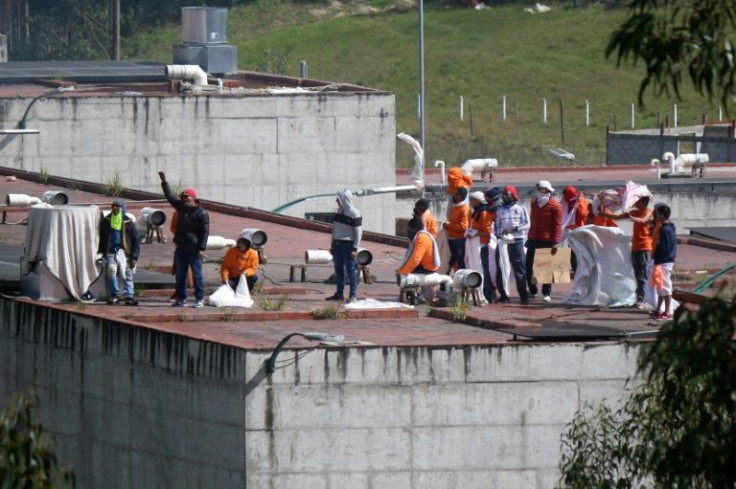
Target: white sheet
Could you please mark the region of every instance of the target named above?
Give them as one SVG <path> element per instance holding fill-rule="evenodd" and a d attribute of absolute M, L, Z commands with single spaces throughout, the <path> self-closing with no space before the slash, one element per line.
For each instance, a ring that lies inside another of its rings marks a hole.
<path fill-rule="evenodd" d="M 630 239 L 618 228 L 589 225 L 571 231 L 568 235 L 568 241 L 577 258 L 577 264 L 572 293 L 563 301 L 569 305 L 595 305 L 615 307 L 634 305 L 636 298 L 635 290 L 636 286 L 630 256 Z"/>
<path fill-rule="evenodd" d="M 31 207 L 26 233 L 24 260 L 29 263 L 43 260 L 50 273 L 60 281 L 74 299 L 79 300 L 101 273 L 96 264 L 98 241 L 100 211 L 97 206 L 53 206 L 46 204 L 39 204 Z"/>

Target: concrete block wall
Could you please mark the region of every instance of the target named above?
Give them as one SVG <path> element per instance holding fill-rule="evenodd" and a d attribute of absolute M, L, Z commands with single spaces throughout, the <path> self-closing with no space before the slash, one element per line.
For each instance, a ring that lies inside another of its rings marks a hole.
<path fill-rule="evenodd" d="M 638 348 L 619 344 L 532 344 L 458 348 L 401 348 L 318 350 L 304 357 L 302 352 L 282 352 L 283 361 L 291 357 L 295 363 L 278 371 L 246 399 L 247 482 L 254 487 L 275 487 L 329 488 L 346 487 L 361 489 L 393 487 L 412 488 L 550 488 L 557 482 L 561 434 L 575 412 L 584 402 L 619 399 L 626 390 L 627 379 L 634 375 Z M 248 377 L 258 370 L 267 355 L 250 354 L 247 360 Z"/>
<path fill-rule="evenodd" d="M 77 475 L 78 488 L 245 488 L 244 413 L 244 351 L 137 327 L 2 298 L 0 302 L 0 405 L 4 406 L 12 394 L 33 381 L 40 398 L 42 423 L 55 434 L 60 463 L 71 467 Z"/>
<path fill-rule="evenodd" d="M 656 158 L 661 160 L 662 156 L 665 152 L 671 152 L 678 155 L 678 136 L 640 135 L 621 133 L 607 133 L 606 164 L 611 165 L 650 164 L 651 160 Z"/>
<path fill-rule="evenodd" d="M 45 306 L 0 297 L 0 405 L 4 405 L 13 393 L 34 379 L 41 399 L 43 424 L 57 436 L 59 461 L 74 467 L 80 488 L 198 488 L 202 487 L 337 488 L 548 488 L 556 484 L 561 432 L 582 403 L 605 399 L 612 403 L 626 393 L 628 379 L 634 375 L 638 346 L 622 344 L 503 344 L 479 347 L 405 347 L 286 350 L 280 354 L 277 372 L 266 378 L 263 367 L 271 352 L 248 351 Z"/>
<path fill-rule="evenodd" d="M 118 174 L 124 186 L 155 192 L 160 191 L 157 170 L 165 170 L 172 184 L 192 187 L 205 199 L 268 210 L 298 198 L 350 188 L 355 189 L 395 185 L 395 103 L 393 94 L 378 92 L 357 93 L 224 96 L 125 96 L 50 98 L 33 106 L 28 127 L 41 130 L 39 135 L 7 136 L 0 140 L 0 165 L 103 183 L 109 182 Z M 392 232 L 394 194 L 382 194 L 361 199 L 365 228 L 373 231 Z M 0 103 L 0 127 L 15 127 L 30 99 L 2 99 Z M 333 206 L 334 198 L 311 200 L 286 210 L 285 214 L 303 217 L 305 212 L 321 211 Z"/>

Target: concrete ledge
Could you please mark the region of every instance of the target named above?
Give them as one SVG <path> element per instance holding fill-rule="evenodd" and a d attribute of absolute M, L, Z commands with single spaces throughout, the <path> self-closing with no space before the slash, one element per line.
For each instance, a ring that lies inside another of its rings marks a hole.
<path fill-rule="evenodd" d="M 220 321 L 235 322 L 291 321 L 308 320 L 321 320 L 314 317 L 311 311 L 259 311 L 237 312 L 221 312 L 219 308 L 217 312 L 193 312 L 192 308 L 174 308 L 173 313 L 161 314 L 134 314 L 126 318 L 132 321 L 144 323 L 201 322 L 216 322 Z M 340 310 L 343 319 L 415 319 L 419 317 L 417 309 L 368 309 L 364 310 Z M 236 311 L 241 308 L 232 308 Z"/>

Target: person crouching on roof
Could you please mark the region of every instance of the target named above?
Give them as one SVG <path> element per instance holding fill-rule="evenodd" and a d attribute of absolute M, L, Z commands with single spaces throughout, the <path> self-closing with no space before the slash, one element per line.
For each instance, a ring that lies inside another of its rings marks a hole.
<path fill-rule="evenodd" d="M 107 303 L 113 305 L 119 302 L 119 278 L 123 280 L 123 290 L 126 306 L 136 306 L 138 302 L 134 296 L 134 287 L 133 278 L 137 261 L 139 257 L 139 240 L 134 222 L 126 215 L 124 201 L 116 198 L 112 203 L 110 213 L 100 219 L 99 230 L 99 240 L 98 253 L 102 254 L 103 260 L 107 274 L 108 296 Z"/>
<path fill-rule="evenodd" d="M 435 217 L 434 217 L 429 209 L 430 203 L 428 199 L 421 199 L 417 200 L 413 209 L 413 216 L 417 217 L 422 220 L 425 230 L 430 233 L 433 237 L 437 238 L 437 222 Z"/>
<path fill-rule="evenodd" d="M 243 273 L 246 279 L 249 291 L 251 292 L 258 279 L 257 273 L 259 264 L 259 260 L 257 252 L 253 249 L 250 240 L 241 237 L 237 241 L 236 246 L 229 249 L 221 266 L 221 278 L 223 284 L 227 284 L 235 291 Z"/>
<path fill-rule="evenodd" d="M 400 267 L 398 271 L 398 275 L 421 274 L 431 274 L 437 272 L 441 264 L 437 245 L 431 234 L 425 230 L 421 219 L 414 217 L 408 222 L 407 229 L 407 233 L 410 243 Z M 430 286 L 422 286 L 422 294 L 425 299 L 431 301 L 434 297 L 434 287 Z"/>
<path fill-rule="evenodd" d="M 345 189 L 337 193 L 338 212 L 334 213 L 333 222 L 331 250 L 336 278 L 336 293 L 325 300 L 333 301 L 344 301 L 350 303 L 357 301 L 357 253 L 362 236 L 362 218 L 360 212 L 353 203 L 351 190 Z M 345 275 L 346 268 L 349 276 L 349 296 L 346 301 L 344 297 Z"/>

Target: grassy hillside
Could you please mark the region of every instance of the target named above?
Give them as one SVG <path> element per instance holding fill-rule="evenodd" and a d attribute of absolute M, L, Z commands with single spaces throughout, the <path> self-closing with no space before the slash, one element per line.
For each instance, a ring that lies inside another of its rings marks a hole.
<path fill-rule="evenodd" d="M 556 8 L 545 14 L 527 14 L 518 6 L 495 7 L 480 11 L 459 7 L 430 7 L 425 12 L 425 58 L 427 109 L 427 162 L 441 159 L 452 165 L 471 157 L 497 157 L 502 165 L 527 166 L 559 164 L 546 150 L 561 147 L 575 154 L 578 161 L 592 165 L 605 162 L 605 127 L 630 128 L 630 104 L 636 101 L 642 71 L 632 68 L 618 68 L 603 55 L 611 31 L 624 19 L 624 11 L 605 11 L 599 5 L 583 9 Z M 231 9 L 229 17 L 229 41 L 238 46 L 239 68 L 253 70 L 283 66 L 285 74 L 298 76 L 299 60 L 307 60 L 311 78 L 360 84 L 396 93 L 397 130 L 415 135 L 420 131 L 416 108 L 419 80 L 418 53 L 418 14 L 415 7 L 397 8 L 366 14 L 367 4 L 309 4 L 275 0 L 263 0 L 252 5 Z M 678 103 L 678 126 L 700 123 L 704 111 L 714 120 L 718 109 L 688 90 L 679 103 L 669 98 L 646 98 L 645 107 L 636 107 L 636 128 L 654 127 L 668 115 L 672 118 L 673 103 Z M 124 40 L 124 54 L 127 58 L 172 61 L 171 45 L 182 42 L 179 26 L 170 26 Z M 410 146 L 397 141 L 397 166 L 409 166 L 412 160 Z M 590 127 L 585 127 L 584 110 L 586 99 L 590 104 Z M 547 98 L 547 124 L 542 123 L 542 98 Z M 459 96 L 465 100 L 464 121 L 459 120 Z M 560 99 L 564 114 L 564 143 L 560 126 Z M 506 96 L 506 121 L 502 118 L 501 99 Z M 352 15 L 357 8 L 363 8 L 362 15 Z"/>

